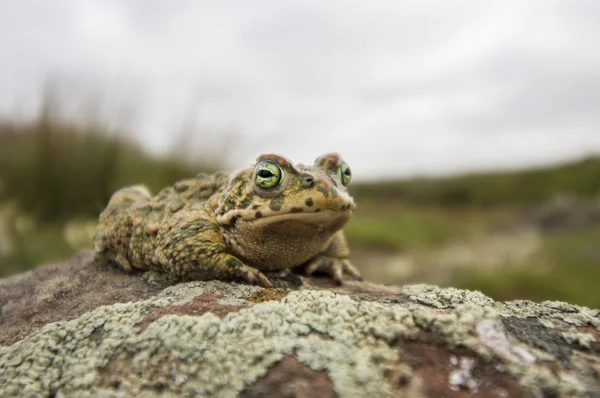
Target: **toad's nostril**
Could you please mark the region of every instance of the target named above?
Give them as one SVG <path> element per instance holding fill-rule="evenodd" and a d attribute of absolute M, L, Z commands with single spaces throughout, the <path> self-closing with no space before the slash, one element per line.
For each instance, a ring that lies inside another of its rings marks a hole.
<path fill-rule="evenodd" d="M 302 185 L 307 188 L 314 186 L 315 182 L 315 180 L 313 176 L 307 174 L 303 174 L 301 177 Z"/>

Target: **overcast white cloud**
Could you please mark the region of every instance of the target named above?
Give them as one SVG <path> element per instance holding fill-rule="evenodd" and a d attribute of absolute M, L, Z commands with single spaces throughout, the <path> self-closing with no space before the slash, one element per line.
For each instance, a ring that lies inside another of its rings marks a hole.
<path fill-rule="evenodd" d="M 173 1 L 0 0 L 0 113 L 28 115 L 37 106 L 43 86 L 49 78 L 59 81 L 79 101 L 91 93 L 101 97 L 106 118 L 128 123 L 148 149 L 159 153 L 171 147 L 184 118 L 197 110 L 197 126 L 204 131 L 240 133 L 228 163 L 238 167 L 251 162 L 257 153 L 276 152 L 306 163 L 325 151 L 340 151 L 351 164 L 356 175 L 363 178 L 424 173 L 445 173 L 459 170 L 515 166 L 552 161 L 600 151 L 600 4 L 596 1 L 413 1 L 326 2 L 232 1 Z M 203 140 L 214 141 L 215 134 L 208 138 L 195 137 L 198 154 L 202 153 Z"/>

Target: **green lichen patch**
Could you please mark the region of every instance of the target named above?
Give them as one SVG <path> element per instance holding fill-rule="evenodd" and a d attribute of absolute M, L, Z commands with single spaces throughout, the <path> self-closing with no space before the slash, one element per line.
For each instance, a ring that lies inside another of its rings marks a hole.
<path fill-rule="evenodd" d="M 413 302 L 408 295 L 403 292 L 403 289 L 397 286 L 377 284 L 365 281 L 355 281 L 351 280 L 345 281 L 342 285 L 338 285 L 329 278 L 311 275 L 309 278 L 302 278 L 303 283 L 301 287 L 305 289 L 326 290 L 334 293 L 348 295 L 358 301 L 378 302 L 384 304 L 395 304 L 408 305 Z"/>
<path fill-rule="evenodd" d="M 242 305 L 246 303 L 244 298 L 253 294 L 263 289 L 257 286 L 234 282 L 226 282 L 215 280 L 211 281 L 199 281 L 182 283 L 166 288 L 155 297 L 160 298 L 168 298 L 174 300 L 174 305 L 182 305 L 205 293 L 212 293 L 221 297 L 218 301 L 224 303 Z"/>
<path fill-rule="evenodd" d="M 479 292 L 452 288 L 441 288 L 437 286 L 423 285 L 410 285 L 400 288 L 401 292 L 409 296 L 411 300 L 417 303 L 441 309 L 450 308 L 456 308 L 462 304 L 471 304 L 485 308 L 492 308 L 501 316 L 506 317 L 529 318 L 536 318 L 549 327 L 555 322 L 563 322 L 578 327 L 590 327 L 600 331 L 600 310 L 583 307 L 562 302 L 546 301 L 539 303 L 526 300 L 518 300 L 506 302 L 497 302 Z"/>
<path fill-rule="evenodd" d="M 495 306 L 503 316 L 530 317 L 534 317 L 549 324 L 553 322 L 564 322 L 571 325 L 579 327 L 592 327 L 600 331 L 600 311 L 561 302 L 554 302 L 546 301 L 539 303 L 523 300 L 517 300 L 503 303 L 496 303 Z"/>
<path fill-rule="evenodd" d="M 589 328 L 570 328 L 570 330 L 563 331 L 560 336 L 568 343 L 593 352 L 598 353 L 600 352 L 600 333 L 596 330 Z"/>
<path fill-rule="evenodd" d="M 461 304 L 469 303 L 479 306 L 492 306 L 494 301 L 480 292 L 451 288 L 441 288 L 437 286 L 427 285 L 409 285 L 401 288 L 401 292 L 409 296 L 411 300 L 421 304 L 437 308 L 453 308 Z"/>
<path fill-rule="evenodd" d="M 246 304 L 236 304 L 228 305 L 220 302 L 220 296 L 211 292 L 207 292 L 193 298 L 185 303 L 186 304 L 165 307 L 154 310 L 139 326 L 142 331 L 150 324 L 160 318 L 166 315 L 183 315 L 198 316 L 210 312 L 222 318 L 226 315 L 232 312 L 238 311 L 249 306 Z"/>

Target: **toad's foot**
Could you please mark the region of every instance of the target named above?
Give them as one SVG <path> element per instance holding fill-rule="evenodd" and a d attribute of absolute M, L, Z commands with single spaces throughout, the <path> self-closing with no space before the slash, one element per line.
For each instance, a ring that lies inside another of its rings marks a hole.
<path fill-rule="evenodd" d="M 215 279 L 226 280 L 241 279 L 246 281 L 251 284 L 258 285 L 264 288 L 272 288 L 273 286 L 269 279 L 257 269 L 244 264 L 235 257 L 225 253 L 222 253 L 214 258 L 210 267 L 204 267 L 196 265 L 198 267 L 189 267 L 182 277 L 185 280 L 200 280 Z"/>
<path fill-rule="evenodd" d="M 330 276 L 336 284 L 341 285 L 343 281 L 342 279 L 343 274 L 347 274 L 354 279 L 358 280 L 362 280 L 362 277 L 359 272 L 348 259 L 334 257 L 323 254 L 319 254 L 307 263 L 305 270 L 306 274 L 310 275 L 316 272 L 324 273 Z"/>
<path fill-rule="evenodd" d="M 264 288 L 272 288 L 273 286 L 269 279 L 262 274 L 261 272 L 254 268 L 244 265 L 239 269 L 237 275 L 241 278 L 252 284 L 259 285 Z"/>

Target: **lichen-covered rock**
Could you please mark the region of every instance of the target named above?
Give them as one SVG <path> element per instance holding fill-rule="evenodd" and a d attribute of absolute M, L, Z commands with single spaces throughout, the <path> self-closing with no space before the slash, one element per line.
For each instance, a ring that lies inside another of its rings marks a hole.
<path fill-rule="evenodd" d="M 270 290 L 244 284 L 215 281 L 174 284 L 155 275 L 127 274 L 107 264 L 93 263 L 88 252 L 67 262 L 0 281 L 0 396 L 58 397 L 67 396 L 164 397 L 172 396 L 383 397 L 438 397 L 599 396 L 600 390 L 600 312 L 560 302 L 496 302 L 480 293 L 422 285 L 397 287 L 351 282 L 337 288 L 325 279 L 300 277 L 287 271 L 268 275 L 277 287 Z"/>

